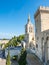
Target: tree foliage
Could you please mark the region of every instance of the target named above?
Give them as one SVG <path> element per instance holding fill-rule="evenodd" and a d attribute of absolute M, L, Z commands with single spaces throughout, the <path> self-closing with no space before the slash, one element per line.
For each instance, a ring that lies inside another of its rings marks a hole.
<path fill-rule="evenodd" d="M 6 60 L 6 65 L 11 65 L 10 58 L 10 54 L 8 49 L 8 54 Z"/>
<path fill-rule="evenodd" d="M 17 37 L 15 36 L 11 39 L 10 40 L 6 45 L 5 43 L 5 48 L 9 46 L 14 46 L 15 47 L 20 44 L 23 39 L 24 39 L 24 35 L 21 35 Z"/>
<path fill-rule="evenodd" d="M 19 65 L 26 65 L 27 61 L 26 63 L 26 58 L 27 54 L 26 50 L 22 49 L 21 54 L 19 61 L 18 60 Z"/>
<path fill-rule="evenodd" d="M 19 35 L 21 36 L 17 37 L 17 41 L 21 43 L 22 40 L 24 40 L 24 35 Z"/>

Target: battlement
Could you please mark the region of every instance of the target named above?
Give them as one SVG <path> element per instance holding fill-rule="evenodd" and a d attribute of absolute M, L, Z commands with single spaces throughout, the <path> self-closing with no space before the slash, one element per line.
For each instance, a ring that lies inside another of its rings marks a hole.
<path fill-rule="evenodd" d="M 34 16 L 35 18 L 40 12 L 44 12 L 49 13 L 49 7 L 41 6 L 40 6 L 36 12 Z"/>
<path fill-rule="evenodd" d="M 39 10 L 48 10 L 49 12 L 49 7 L 41 6 L 40 5 Z"/>

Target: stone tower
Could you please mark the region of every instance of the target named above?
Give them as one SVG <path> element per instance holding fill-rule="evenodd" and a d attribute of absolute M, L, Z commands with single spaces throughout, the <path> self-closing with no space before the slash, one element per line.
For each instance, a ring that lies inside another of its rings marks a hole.
<path fill-rule="evenodd" d="M 35 38 L 36 46 L 36 54 L 43 62 L 47 62 L 49 59 L 49 43 L 48 45 L 49 39 L 49 7 L 43 7 L 41 5 L 35 14 L 34 19 L 35 17 L 35 30 L 36 28 L 35 33 L 35 37 L 36 39 Z"/>
<path fill-rule="evenodd" d="M 34 34 L 34 29 L 30 19 L 30 14 L 28 17 L 27 24 L 25 26 L 25 37 L 26 47 L 29 48 L 29 47 L 33 47 L 32 44 L 33 46 Z"/>

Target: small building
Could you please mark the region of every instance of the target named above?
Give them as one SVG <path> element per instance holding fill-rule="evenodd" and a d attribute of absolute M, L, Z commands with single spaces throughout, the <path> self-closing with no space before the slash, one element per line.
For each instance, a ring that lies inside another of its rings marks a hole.
<path fill-rule="evenodd" d="M 10 56 L 11 58 L 16 55 L 20 55 L 22 47 L 20 46 L 16 46 L 18 47 L 10 47 L 5 49 L 5 56 L 6 58 L 8 54 L 8 50 L 9 48 Z"/>
<path fill-rule="evenodd" d="M 0 44 L 4 44 L 8 43 L 10 39 L 0 39 Z"/>
<path fill-rule="evenodd" d="M 3 48 L 5 44 L 7 44 L 8 43 L 10 39 L 0 39 L 0 48 Z"/>

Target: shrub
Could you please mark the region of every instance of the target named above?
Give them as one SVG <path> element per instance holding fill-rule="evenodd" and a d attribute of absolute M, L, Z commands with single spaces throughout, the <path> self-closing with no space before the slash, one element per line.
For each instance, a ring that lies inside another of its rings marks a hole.
<path fill-rule="evenodd" d="M 27 61 L 26 63 L 26 58 L 27 54 L 26 50 L 24 50 L 20 57 L 19 62 L 18 60 L 19 65 L 26 65 Z"/>
<path fill-rule="evenodd" d="M 16 55 L 12 57 L 13 60 L 17 60 L 18 59 L 18 55 Z"/>

